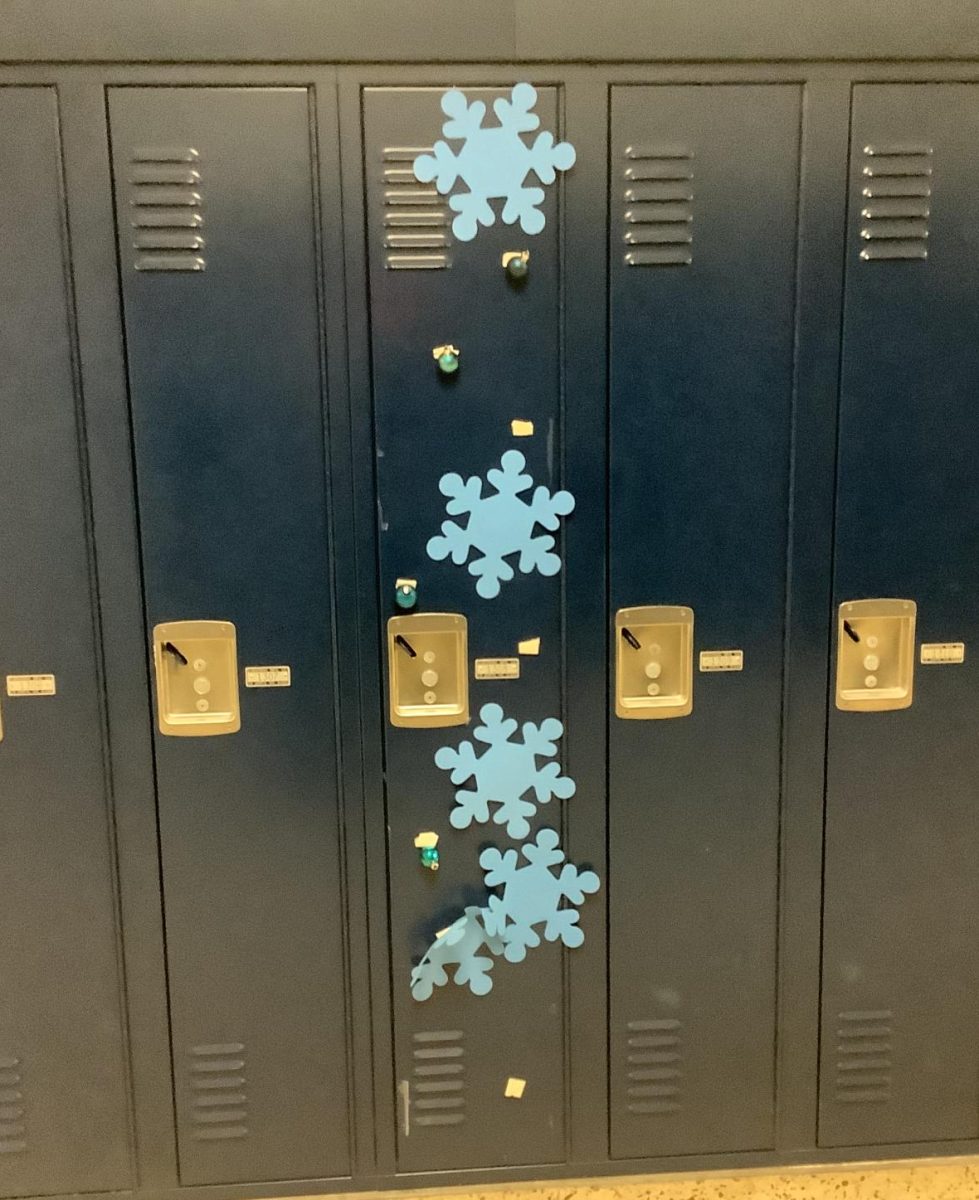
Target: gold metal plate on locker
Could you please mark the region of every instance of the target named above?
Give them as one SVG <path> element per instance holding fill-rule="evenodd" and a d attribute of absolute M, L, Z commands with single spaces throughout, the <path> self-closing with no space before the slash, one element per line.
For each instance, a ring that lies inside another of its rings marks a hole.
<path fill-rule="evenodd" d="M 391 724 L 401 727 L 445 727 L 465 724 L 469 721 L 467 619 L 461 614 L 419 613 L 392 617 L 388 622 L 388 650 Z"/>
<path fill-rule="evenodd" d="M 693 610 L 683 606 L 644 606 L 618 610 L 615 619 L 616 662 L 616 716 L 627 719 L 665 719 L 689 715 L 692 709 L 693 663 Z"/>
<path fill-rule="evenodd" d="M 896 599 L 846 601 L 840 605 L 838 616 L 836 707 L 846 711 L 882 711 L 903 709 L 911 705 L 913 696 L 916 607 L 915 601 Z"/>
<path fill-rule="evenodd" d="M 234 733 L 240 729 L 238 670 L 235 626 L 227 621 L 181 621 L 156 625 L 153 635 L 159 726 L 160 732 L 166 736 L 199 737 Z"/>

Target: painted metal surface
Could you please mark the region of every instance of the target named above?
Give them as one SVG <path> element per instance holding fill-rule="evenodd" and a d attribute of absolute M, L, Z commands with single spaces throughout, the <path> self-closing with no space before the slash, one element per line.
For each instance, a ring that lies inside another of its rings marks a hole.
<path fill-rule="evenodd" d="M 736 5 L 707 4 L 678 7 L 669 0 L 608 0 L 598 9 L 592 0 L 456 0 L 449 20 L 442 0 L 416 0 L 409 6 L 391 5 L 388 0 L 363 0 L 326 6 L 317 0 L 280 0 L 273 7 L 261 0 L 236 0 L 232 21 L 221 7 L 199 5 L 193 0 L 158 0 L 150 13 L 135 9 L 125 0 L 7 0 L 4 35 L 6 60 L 197 62 L 378 62 L 641 61 L 861 60 L 967 58 L 979 54 L 979 25 L 971 0 L 947 0 L 939 6 L 899 0 L 883 6 L 870 0 L 829 0 L 801 14 L 795 0 L 756 0 Z"/>
<path fill-rule="evenodd" d="M 975 465 L 975 389 L 979 371 L 979 318 L 974 300 L 979 253 L 975 132 L 979 125 L 979 89 L 973 84 L 858 86 L 854 93 L 834 586 L 838 600 L 898 595 L 917 602 L 918 642 L 965 642 L 964 662 L 915 666 L 913 703 L 899 712 L 830 712 L 828 752 L 821 1145 L 856 1145 L 976 1137 L 979 1131 L 979 1071 L 973 1027 L 979 963 L 976 940 L 979 770 L 976 753 L 977 661 L 970 651 L 977 637 L 979 502 Z M 864 257 L 865 250 L 883 246 L 887 256 Z"/>
<path fill-rule="evenodd" d="M 970 299 L 972 89 L 975 64 L 872 61 L 970 53 L 976 23 L 961 11 L 825 6 L 810 21 L 788 20 L 774 1 L 757 15 L 617 6 L 602 13 L 534 4 L 440 7 L 237 5 L 235 14 L 168 3 L 149 14 L 43 4 L 5 12 L 4 58 L 103 59 L 108 65 L 5 65 L 2 79 L 58 84 L 98 569 L 118 836 L 139 1187 L 173 1200 L 189 1182 L 208 1200 L 263 1195 L 744 1165 L 969 1149 L 978 1145 L 969 1005 L 975 990 L 969 805 L 973 633 L 961 606 L 976 521 L 964 456 L 976 363 Z M 496 702 L 523 724 L 560 718 L 559 770 L 577 789 L 527 813 L 528 838 L 476 820 L 455 829 L 458 789 L 434 754 L 469 731 L 387 727 L 384 628 L 406 586 L 413 613 L 451 611 L 469 618 L 471 715 Z M 491 102 L 528 78 L 539 88 L 542 126 L 575 145 L 578 160 L 546 194 L 543 233 L 497 223 L 462 243 L 442 195 L 414 195 L 413 161 L 440 137 L 446 89 Z M 440 986 L 422 1003 L 410 996 L 412 966 L 450 922 L 488 903 L 478 860 L 536 838 L 553 827 L 570 862 L 603 880 L 581 909 L 584 944 L 567 952 L 545 941 L 521 962 L 495 961 L 490 995 Z M 442 476 L 485 479 L 508 449 L 524 455 L 533 482 L 576 497 L 554 534 L 559 574 L 515 573 L 491 599 L 478 595 L 466 563 L 426 555 L 447 516 Z M 915 660 L 914 702 L 906 712 L 831 714 L 821 1138 L 816 1133 L 824 752 L 837 602 L 886 595 L 915 598 L 924 643 L 965 647 Z M 242 731 L 217 739 L 157 739 L 155 782 L 147 619 L 234 621 L 245 680 L 290 679 L 241 691 Z M 608 639 L 618 606 L 684 604 L 696 613 L 691 714 L 666 723 L 616 720 Z M 889 1093 L 841 1102 L 839 1061 L 888 1037 Z M 670 64 L 329 67 L 308 60 L 507 61 L 521 45 L 529 57 L 670 58 Z M 831 545 L 844 254 L 848 265 L 835 600 Z M 27 663 L 15 675 L 55 673 L 56 696 L 0 697 L 6 741 L 23 706 L 62 703 L 64 668 Z M 122 278 L 140 504 L 135 525 L 117 280 Z M 242 1078 L 244 1108 L 194 1104 L 193 1078 Z M 907 721 L 912 734 L 882 755 L 848 721 Z M 898 126 L 931 139 L 933 196 L 922 193 L 921 156 Z M 154 784 L 159 786 L 167 949 L 161 925 Z M 105 88 L 110 88 L 118 248 L 108 163 Z M 610 1046 L 606 1046 L 606 932 L 612 941 Z M 86 945 L 111 937 L 106 909 L 93 916 Z M 126 1187 L 106 1158 L 90 1187 Z M 851 182 L 845 179 L 852 87 L 856 84 Z M 435 871 L 417 839 L 437 832 Z M 646 1011 L 680 998 L 683 1014 Z M 612 380 L 608 455 L 605 370 Z M 627 1054 L 679 1056 L 631 1065 Z M 892 176 L 920 190 L 895 195 Z M 884 136 L 892 153 L 864 153 Z"/>
<path fill-rule="evenodd" d="M 745 659 L 741 673 L 696 675 L 690 714 L 664 721 L 611 720 L 609 761 L 610 1019 L 611 1154 L 616 1158 L 761 1148 L 774 1138 L 774 1062 L 782 663 L 790 454 L 800 90 L 793 86 L 619 87 L 612 90 L 610 214 L 610 599 L 613 610 L 635 605 L 679 605 L 693 611 L 696 649 L 739 646 Z"/>
<path fill-rule="evenodd" d="M 344 1175 L 349 1169 L 345 978 L 335 736 L 323 402 L 308 92 L 303 89 L 116 89 L 110 97 L 117 221 L 130 376 L 147 621 L 220 620 L 236 626 L 239 662 L 279 662 L 293 667 L 291 688 L 241 692 L 241 731 L 218 738 L 155 738 L 181 1181 L 190 1184 Z M 191 210 L 203 214 L 205 271 L 142 272 L 132 261 L 132 243 L 150 213 L 170 228 Z M 166 164 L 191 149 L 199 166 L 193 205 L 170 191 L 146 204 L 133 177 L 133 160 Z"/>
<path fill-rule="evenodd" d="M 4 314 L 0 326 L 0 672 L 7 680 L 1 697 L 4 733 L 0 742 L 0 957 L 0 1195 L 16 1196 L 124 1189 L 133 1183 L 112 858 L 110 798 L 106 770 L 91 567 L 77 418 L 70 296 L 65 269 L 57 103 L 53 88 L 0 88 L 0 305 Z"/>
<path fill-rule="evenodd" d="M 410 163 L 442 132 L 441 88 L 369 88 L 364 94 L 364 154 L 367 200 L 380 595 L 391 596 L 397 577 L 416 578 L 419 609 L 467 613 L 471 657 L 513 655 L 520 640 L 539 635 L 542 646 L 517 679 L 470 680 L 470 701 L 475 711 L 492 700 L 521 720 L 538 721 L 561 709 L 561 583 L 559 574 L 519 573 L 496 594 L 477 594 L 471 574 L 451 560 L 435 562 L 425 549 L 444 523 L 443 475 L 481 476 L 517 447 L 536 483 L 556 492 L 562 482 L 555 453 L 561 429 L 558 390 L 559 290 L 556 188 L 542 200 L 547 226 L 533 241 L 532 267 L 526 280 L 516 284 L 499 269 L 502 252 L 523 246 L 521 233 L 497 223 L 466 244 L 454 240 L 446 200 L 415 178 Z M 391 978 L 396 1070 L 404 1105 L 397 1164 L 402 1171 L 555 1162 L 563 1157 L 564 1071 L 562 963 L 556 946 L 545 947 L 517 968 L 501 962 L 494 972 L 492 993 L 475 1002 L 467 989 L 443 988 L 422 1005 L 409 992 L 410 972 L 441 930 L 487 897 L 477 862 L 481 848 L 508 842 L 479 827 L 453 831 L 450 821 L 456 789 L 434 760 L 445 731 L 386 727 L 384 735 L 391 934 Z M 441 865 L 437 874 L 420 869 L 412 843 L 417 831 L 438 830 Z M 423 236 L 438 235 L 437 262 L 402 259 L 404 235 Z M 448 341 L 459 347 L 461 366 L 451 377 L 436 371 L 429 347 Z M 551 88 L 540 90 L 538 108 L 545 128 L 557 127 L 557 93 Z M 519 1102 L 503 1094 L 509 1074 L 534 1079 Z M 533 421 L 535 436 L 513 438 L 514 418 Z M 509 90 L 469 89 L 469 98 L 491 101 Z"/>

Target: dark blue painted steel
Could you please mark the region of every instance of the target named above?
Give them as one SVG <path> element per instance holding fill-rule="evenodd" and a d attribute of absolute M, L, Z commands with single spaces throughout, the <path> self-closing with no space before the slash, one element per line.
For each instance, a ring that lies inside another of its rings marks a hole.
<path fill-rule="evenodd" d="M 741 648 L 744 672 L 710 675 L 694 672 L 693 715 L 659 722 L 612 720 L 610 735 L 610 845 L 611 1147 L 614 1158 L 767 1147 L 773 1142 L 773 1113 L 781 693 L 793 350 L 800 90 L 792 85 L 613 88 L 611 130 L 610 561 L 612 609 L 641 604 L 685 604 L 695 611 L 695 650 Z M 622 216 L 642 205 L 627 197 L 627 168 L 656 172 L 638 178 L 668 178 L 676 165 L 690 169 L 689 202 L 691 244 L 691 264 L 628 266 L 625 256 L 649 243 L 625 244 L 624 235 L 644 228 Z"/>
<path fill-rule="evenodd" d="M 339 855 L 330 588 L 324 469 L 321 362 L 308 93 L 303 89 L 114 89 L 110 99 L 120 251 L 131 383 L 148 623 L 189 618 L 230 620 L 238 629 L 239 665 L 291 665 L 291 688 L 242 691 L 242 729 L 237 735 L 199 739 L 156 738 L 156 748 L 182 1183 L 200 1183 L 342 1175 L 349 1169 L 342 890 Z M 198 152 L 206 270 L 182 273 L 134 271 L 130 156 L 138 148 L 191 148 Z M 195 1082 L 202 1074 L 223 1081 L 230 1099 L 222 1125 Z"/>
<path fill-rule="evenodd" d="M 979 663 L 974 652 L 979 632 L 979 488 L 976 481 L 976 391 L 979 384 L 979 312 L 976 301 L 979 243 L 977 132 L 979 128 L 979 86 L 906 84 L 856 87 L 854 100 L 840 432 L 835 600 L 897 596 L 918 602 L 918 642 L 966 642 L 964 665 L 917 666 L 913 702 L 907 710 L 887 713 L 832 712 L 830 721 L 826 860 L 823 1043 L 820 1143 L 833 1146 L 976 1137 L 979 1132 L 979 1064 L 975 1035 L 975 1000 L 979 979 L 977 940 L 979 832 L 975 809 L 979 786 L 976 705 Z M 886 148 L 901 151 L 890 162 L 892 191 L 911 196 L 929 216 L 910 222 L 928 259 L 866 261 L 859 256 L 866 247 L 879 247 L 880 217 L 866 218 L 868 174 Z"/>
<path fill-rule="evenodd" d="M 51 697 L 0 697 L 4 735 L 0 745 L 0 940 L 3 961 L 0 994 L 0 1196 L 124 1189 L 132 1184 L 109 816 L 87 537 L 65 268 L 57 105 L 53 88 L 0 88 L 0 308 L 0 560 L 3 578 L 0 611 L 0 675 L 53 673 L 58 691 Z"/>
<path fill-rule="evenodd" d="M 447 471 L 483 476 L 507 449 L 520 449 L 536 482 L 559 487 L 558 333 L 559 329 L 557 188 L 547 189 L 545 231 L 534 238 L 498 223 L 468 243 L 450 245 L 448 269 L 386 268 L 385 232 L 385 168 L 411 167 L 384 149 L 430 146 L 441 133 L 440 88 L 369 88 L 363 95 L 380 556 L 378 583 L 384 618 L 393 613 L 396 577 L 418 579 L 419 610 L 461 612 L 469 618 L 470 658 L 515 656 L 518 639 L 541 637 L 541 654 L 522 659 L 520 680 L 471 683 L 473 718 L 487 701 L 501 704 L 509 716 L 532 721 L 561 713 L 561 579 L 518 574 L 493 601 L 479 598 L 466 568 L 429 559 L 424 547 L 446 517 L 438 479 Z M 553 944 L 538 948 L 521 964 L 496 963 L 492 994 L 478 999 L 451 984 L 420 1004 L 408 992 L 411 967 L 438 932 L 470 904 L 486 900 L 477 858 L 481 846 L 511 844 L 496 825 L 457 832 L 448 825 L 455 787 L 432 759 L 437 748 L 471 735 L 471 729 L 385 729 L 396 1081 L 411 1086 L 410 1134 L 405 1135 L 402 1112 L 397 1166 L 403 1171 L 558 1162 L 564 1157 L 564 1047 L 562 954 Z M 416 1053 L 440 1044 L 463 1048 L 459 1107 L 428 1110 Z M 424 829 L 440 832 L 441 867 L 436 875 L 421 868 L 412 838 Z M 503 251 L 530 249 L 530 274 L 516 286 L 500 266 Z M 452 378 L 438 376 L 431 348 L 451 342 L 461 350 L 460 369 Z M 543 88 L 537 106 L 545 129 L 555 129 L 557 93 Z M 510 1074 L 529 1080 L 523 1100 L 505 1099 L 503 1090 Z M 537 825 L 561 826 L 559 801 L 540 810 Z M 512 419 L 533 420 L 534 437 L 513 438 Z M 426 1041 L 428 1034 L 452 1035 L 443 1043 Z M 501 92 L 467 88 L 489 100 Z"/>

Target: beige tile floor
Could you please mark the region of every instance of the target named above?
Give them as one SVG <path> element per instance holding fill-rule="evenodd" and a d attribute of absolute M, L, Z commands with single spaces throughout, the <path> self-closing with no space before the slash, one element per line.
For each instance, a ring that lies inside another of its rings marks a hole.
<path fill-rule="evenodd" d="M 798 1170 L 777 1174 L 748 1171 L 737 1176 L 708 1175 L 591 1183 L 584 1181 L 534 1188 L 501 1187 L 481 1192 L 465 1192 L 457 1190 L 386 1194 L 390 1200 L 392 1196 L 451 1196 L 455 1200 L 521 1200 L 979 1200 L 979 1158 L 936 1159 L 928 1163 L 859 1164 L 830 1170 Z"/>

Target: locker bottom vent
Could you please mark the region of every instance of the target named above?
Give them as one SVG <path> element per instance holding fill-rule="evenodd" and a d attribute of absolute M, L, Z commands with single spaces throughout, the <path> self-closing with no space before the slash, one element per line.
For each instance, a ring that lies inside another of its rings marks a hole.
<path fill-rule="evenodd" d="M 422 1031 L 413 1035 L 412 1108 L 411 1123 L 417 1126 L 445 1126 L 462 1124 L 466 1117 L 466 1078 L 464 1039 L 463 1031 Z"/>
<path fill-rule="evenodd" d="M 190 1048 L 189 1083 L 192 1099 L 192 1136 L 199 1141 L 219 1141 L 240 1139 L 248 1136 L 248 1105 L 246 1085 L 246 1057 L 244 1043 L 236 1042 L 200 1045 Z"/>
<path fill-rule="evenodd" d="M 682 1078 L 683 1066 L 682 1023 L 677 1018 L 633 1020 L 626 1024 L 626 1065 L 625 1106 L 628 1113 L 639 1116 L 660 1116 L 677 1114 L 682 1108 Z"/>
<path fill-rule="evenodd" d="M 892 1012 L 888 1010 L 844 1011 L 838 1015 L 835 1101 L 846 1104 L 885 1104 L 891 1096 L 892 1048 Z"/>
<path fill-rule="evenodd" d="M 0 1154 L 24 1153 L 28 1147 L 26 1136 L 23 1077 L 21 1060 L 17 1057 L 0 1055 Z"/>

